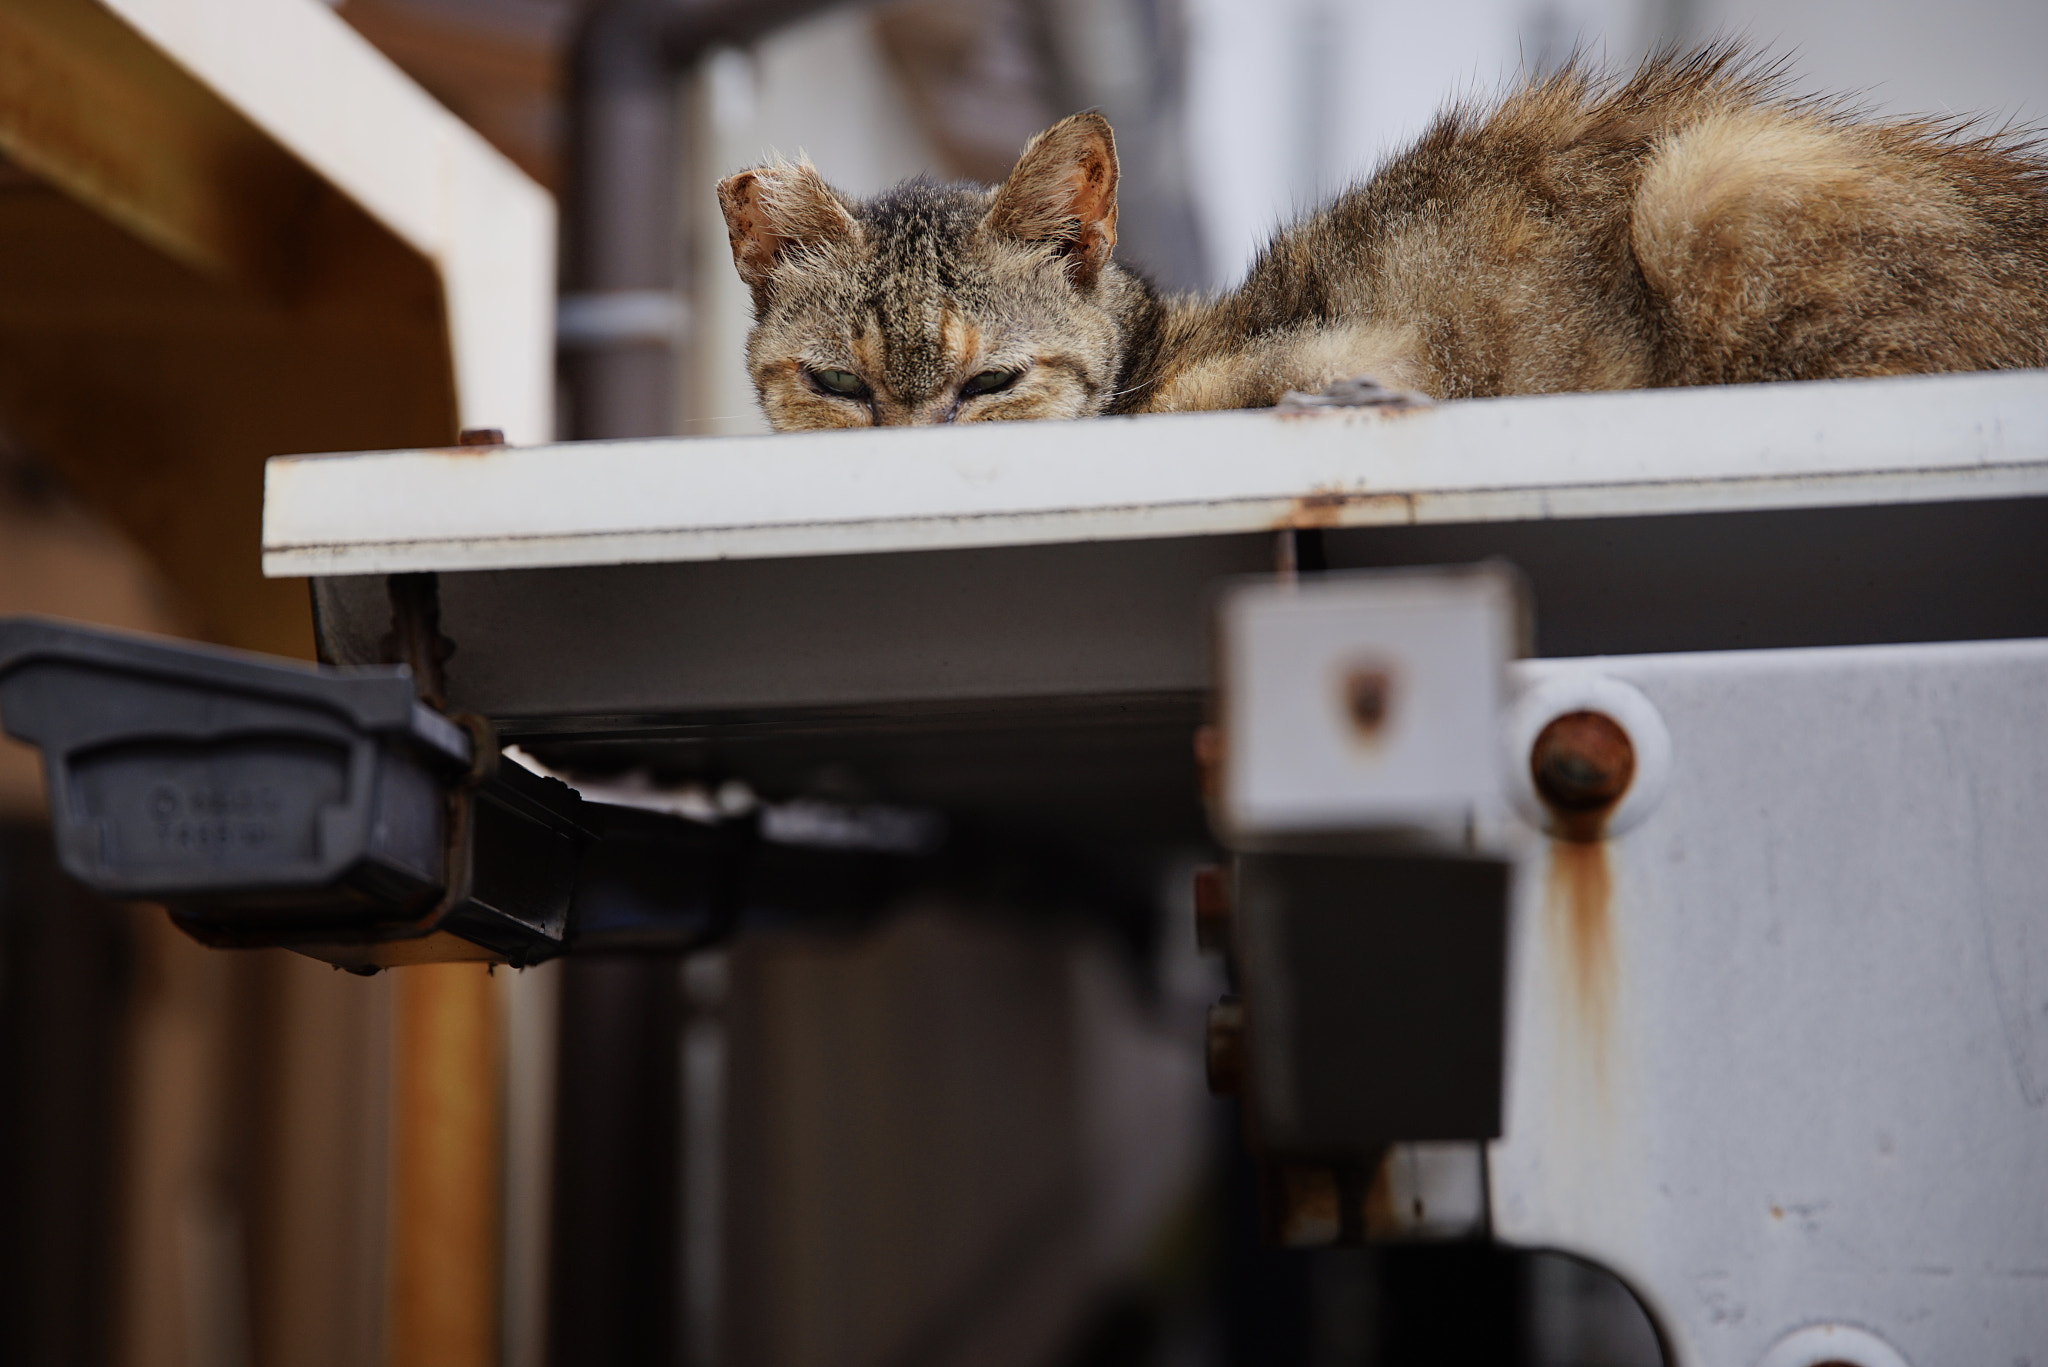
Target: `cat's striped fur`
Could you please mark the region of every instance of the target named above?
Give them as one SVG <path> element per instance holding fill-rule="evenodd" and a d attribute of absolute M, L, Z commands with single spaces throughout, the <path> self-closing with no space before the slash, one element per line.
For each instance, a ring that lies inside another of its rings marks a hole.
<path fill-rule="evenodd" d="M 1116 160 L 1109 126 L 1095 114 L 1076 115 L 1035 138 L 1002 188 L 911 182 L 863 203 L 836 193 L 807 165 L 778 164 L 735 174 L 720 185 L 737 263 L 755 298 L 748 363 L 770 423 L 784 429 L 1252 407 L 1360 374 L 1439 398 L 2048 365 L 2048 165 L 2029 142 L 1948 123 L 1861 120 L 1838 102 L 1788 98 L 1778 71 L 1725 46 L 1653 59 L 1628 79 L 1606 79 L 1578 63 L 1485 107 L 1455 107 L 1370 178 L 1276 235 L 1238 289 L 1213 297 L 1164 297 L 1114 261 Z"/>

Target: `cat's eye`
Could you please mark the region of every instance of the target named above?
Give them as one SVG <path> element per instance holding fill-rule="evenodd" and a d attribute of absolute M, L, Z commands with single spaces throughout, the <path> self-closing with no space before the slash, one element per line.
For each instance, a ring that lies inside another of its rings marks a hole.
<path fill-rule="evenodd" d="M 980 372 L 969 378 L 961 387 L 960 394 L 964 399 L 1001 392 L 1014 385 L 1021 376 L 1022 371 L 990 370 Z"/>
<path fill-rule="evenodd" d="M 838 369 L 805 369 L 805 375 L 817 388 L 836 396 L 865 400 L 869 395 L 868 387 L 855 373 Z"/>

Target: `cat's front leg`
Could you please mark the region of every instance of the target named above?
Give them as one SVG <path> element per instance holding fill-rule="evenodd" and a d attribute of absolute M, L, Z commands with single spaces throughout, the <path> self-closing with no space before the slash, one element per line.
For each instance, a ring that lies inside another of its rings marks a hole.
<path fill-rule="evenodd" d="M 1243 340 L 1229 339 L 1200 359 L 1168 370 L 1144 409 L 1148 411 L 1194 411 L 1275 406 L 1291 393 L 1318 395 L 1368 375 L 1376 385 L 1426 401 L 1434 383 L 1415 330 L 1397 325 L 1324 323 L 1259 334 Z M 1362 402 L 1365 390 L 1350 391 Z"/>

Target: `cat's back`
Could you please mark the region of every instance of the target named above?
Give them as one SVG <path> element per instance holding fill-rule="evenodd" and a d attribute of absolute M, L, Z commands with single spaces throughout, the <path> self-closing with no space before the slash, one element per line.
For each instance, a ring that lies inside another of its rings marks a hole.
<path fill-rule="evenodd" d="M 2048 167 L 2025 144 L 1922 123 L 1872 123 L 1850 116 L 1839 104 L 1786 97 L 1779 72 L 1728 46 L 1650 61 L 1627 81 L 1607 82 L 1576 65 L 1488 106 L 1455 107 L 1373 176 L 1276 238 L 1247 279 L 1238 325 L 1255 329 L 1370 316 L 1414 325 L 1439 364 L 1445 396 L 2048 364 Z"/>

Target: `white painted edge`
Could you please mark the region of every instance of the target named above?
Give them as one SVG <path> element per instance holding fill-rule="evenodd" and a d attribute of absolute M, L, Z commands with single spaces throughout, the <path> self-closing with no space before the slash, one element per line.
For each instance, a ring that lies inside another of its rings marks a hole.
<path fill-rule="evenodd" d="M 1258 412 L 914 429 L 276 458 L 267 466 L 263 566 L 269 575 L 480 569 L 816 555 L 1244 532 L 1289 525 L 1350 526 L 1585 517 L 2021 497 L 2048 493 L 2048 371 L 1483 400 L 1393 417 L 1347 413 L 1294 419 Z"/>
<path fill-rule="evenodd" d="M 540 442 L 553 437 L 553 327 L 556 217 L 552 196 L 419 86 L 320 0 L 100 0 L 111 10 L 305 165 L 436 265 L 443 281 L 461 425 L 500 427 L 513 441 Z"/>
<path fill-rule="evenodd" d="M 1286 526 L 1293 499 L 1267 499 L 1225 503 L 1164 505 L 1103 510 L 1073 509 L 1040 514 L 567 535 L 356 543 L 286 547 L 263 552 L 263 572 L 268 578 L 702 561 L 1033 545 L 1253 532 Z M 1325 525 L 1347 527 L 1513 521 L 1973 500 L 2048 495 L 2048 466 L 2025 466 L 1976 471 L 1883 472 L 1832 479 L 1422 492 L 1345 506 Z"/>

